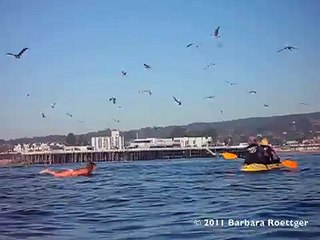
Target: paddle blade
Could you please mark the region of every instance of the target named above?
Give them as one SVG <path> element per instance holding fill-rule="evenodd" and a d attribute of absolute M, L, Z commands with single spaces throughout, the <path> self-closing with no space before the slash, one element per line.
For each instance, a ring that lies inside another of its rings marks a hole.
<path fill-rule="evenodd" d="M 224 159 L 229 160 L 233 160 L 238 158 L 237 154 L 233 153 L 225 152 L 223 153 L 221 153 L 221 155 Z"/>
<path fill-rule="evenodd" d="M 282 165 L 286 167 L 294 169 L 298 168 L 298 163 L 294 161 L 290 160 L 284 160 L 283 162 L 282 160 Z"/>

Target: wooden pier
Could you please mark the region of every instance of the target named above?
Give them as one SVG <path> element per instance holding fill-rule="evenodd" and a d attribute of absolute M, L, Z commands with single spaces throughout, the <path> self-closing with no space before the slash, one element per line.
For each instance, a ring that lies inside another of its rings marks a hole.
<path fill-rule="evenodd" d="M 72 152 L 60 151 L 32 152 L 21 154 L 21 162 L 24 162 L 26 164 L 59 164 L 83 162 L 92 161 L 98 162 L 111 161 L 134 161 L 147 160 L 166 159 L 189 158 L 207 158 L 214 157 L 213 154 L 217 157 L 219 152 L 227 151 L 231 151 L 240 154 L 244 151 L 244 147 L 216 147 L 208 148 L 202 147 L 204 148 L 160 148 L 138 149 L 109 150 L 103 151 L 76 151 Z"/>
<path fill-rule="evenodd" d="M 12 154 L 14 162 L 26 165 L 35 164 L 56 164 L 77 163 L 91 161 L 97 162 L 116 161 L 138 161 L 145 160 L 168 159 L 191 158 L 207 158 L 218 157 L 220 152 L 226 152 L 224 151 L 234 152 L 240 155 L 244 152 L 244 147 L 234 146 L 236 147 L 212 147 L 208 148 L 204 147 L 200 148 L 193 147 L 183 148 L 160 148 L 138 149 L 107 150 L 105 151 L 94 151 L 90 150 L 84 151 L 73 151 L 71 152 L 62 150 L 56 151 L 44 151 L 30 152 L 19 154 Z"/>
<path fill-rule="evenodd" d="M 0 153 L 0 166 L 17 166 L 35 164 L 57 164 L 78 163 L 90 161 L 99 162 L 126 161 L 137 161 L 148 160 L 190 158 L 208 158 L 219 157 L 219 154 L 223 152 L 230 152 L 237 153 L 239 157 L 243 157 L 245 150 L 245 146 L 218 146 L 216 147 L 205 147 L 199 148 L 195 147 L 177 148 L 169 148 L 129 149 L 116 150 L 94 151 L 90 150 L 84 151 L 66 151 L 64 150 L 40 151 L 21 153 Z M 317 149 L 317 153 L 320 151 L 319 144 L 314 145 L 305 145 L 289 146 L 291 151 L 295 150 L 304 151 Z"/>

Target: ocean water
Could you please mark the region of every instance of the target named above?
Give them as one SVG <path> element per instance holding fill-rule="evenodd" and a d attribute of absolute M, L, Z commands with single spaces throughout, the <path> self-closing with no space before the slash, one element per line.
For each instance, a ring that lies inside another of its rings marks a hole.
<path fill-rule="evenodd" d="M 301 168 L 297 171 L 285 171 L 279 170 L 262 173 L 244 173 L 239 171 L 242 160 L 229 161 L 218 159 L 188 159 L 111 163 L 99 163 L 94 176 L 64 179 L 57 179 L 50 176 L 37 174 L 43 167 L 0 168 L 0 239 L 111 239 L 196 239 L 200 240 L 223 239 L 320 239 L 320 155 L 298 155 L 289 157 L 299 162 Z M 296 228 L 292 226 L 268 226 L 270 220 L 297 220 L 308 221 L 307 225 Z M 264 222 L 266 226 L 245 226 L 245 221 L 259 220 Z M 241 226 L 232 226 L 232 220 L 243 221 Z M 57 168 L 68 167 L 74 168 L 79 166 L 71 165 L 67 166 L 53 166 Z"/>

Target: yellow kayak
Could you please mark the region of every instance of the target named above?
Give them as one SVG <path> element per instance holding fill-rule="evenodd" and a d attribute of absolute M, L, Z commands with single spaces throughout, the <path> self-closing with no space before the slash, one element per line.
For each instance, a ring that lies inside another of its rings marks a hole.
<path fill-rule="evenodd" d="M 240 169 L 241 171 L 250 172 L 266 171 L 270 170 L 279 169 L 283 167 L 284 166 L 280 163 L 269 164 L 265 165 L 266 164 L 260 164 L 254 163 L 252 164 L 246 164 L 242 165 L 241 169 Z"/>

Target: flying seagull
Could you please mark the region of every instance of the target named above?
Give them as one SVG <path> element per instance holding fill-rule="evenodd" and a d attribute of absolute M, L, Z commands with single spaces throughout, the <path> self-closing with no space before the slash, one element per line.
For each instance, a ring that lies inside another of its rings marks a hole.
<path fill-rule="evenodd" d="M 122 107 L 121 105 L 117 105 L 117 106 L 120 110 Z"/>
<path fill-rule="evenodd" d="M 120 120 L 113 119 L 114 122 L 119 123 L 120 123 Z"/>
<path fill-rule="evenodd" d="M 52 109 L 55 108 L 56 104 L 56 102 L 55 102 L 50 105 Z"/>
<path fill-rule="evenodd" d="M 208 68 L 215 66 L 215 63 L 209 62 L 211 63 L 207 65 L 202 69 L 206 70 Z"/>
<path fill-rule="evenodd" d="M 212 99 L 216 97 L 214 96 L 207 96 L 202 98 L 206 99 Z"/>
<path fill-rule="evenodd" d="M 46 118 L 45 114 L 41 112 L 42 118 Z"/>
<path fill-rule="evenodd" d="M 8 53 L 7 54 L 8 56 L 12 56 L 16 58 L 16 59 L 20 59 L 23 53 L 27 50 L 29 49 L 27 48 L 23 48 L 18 54 Z"/>
<path fill-rule="evenodd" d="M 113 103 L 114 104 L 116 104 L 116 98 L 115 97 L 111 97 L 110 99 L 109 97 L 109 101 Z"/>
<path fill-rule="evenodd" d="M 140 94 L 144 93 L 148 93 L 149 95 L 153 95 L 152 94 L 151 90 L 140 90 L 139 92 Z"/>
<path fill-rule="evenodd" d="M 220 110 L 220 113 L 223 114 L 224 114 L 223 110 Z"/>
<path fill-rule="evenodd" d="M 249 94 L 256 94 L 257 92 L 253 90 L 249 91 Z"/>
<path fill-rule="evenodd" d="M 27 101 L 30 97 L 31 95 L 29 92 L 26 96 Z"/>
<path fill-rule="evenodd" d="M 219 27 L 215 29 L 214 34 L 210 36 L 215 36 L 213 37 L 218 38 L 222 35 L 219 35 L 220 25 Z"/>
<path fill-rule="evenodd" d="M 188 44 L 187 44 L 186 48 L 188 48 L 192 46 L 193 44 L 194 43 L 190 43 Z"/>
<path fill-rule="evenodd" d="M 174 101 L 179 105 L 181 105 L 183 103 L 175 97 L 173 96 Z"/>
<path fill-rule="evenodd" d="M 302 102 L 299 104 L 307 106 L 308 104 L 309 106 L 309 104 L 305 102 Z"/>
<path fill-rule="evenodd" d="M 144 68 L 149 69 L 151 69 L 151 66 L 145 63 L 143 64 L 144 66 Z"/>
<path fill-rule="evenodd" d="M 121 71 L 122 75 L 125 76 L 127 75 L 127 72 L 125 71 Z"/>
<path fill-rule="evenodd" d="M 287 46 L 277 51 L 277 53 L 279 53 L 284 50 L 289 50 L 290 51 L 298 49 L 298 48 L 291 46 Z"/>
<path fill-rule="evenodd" d="M 72 114 L 68 113 L 66 113 L 66 115 L 72 118 L 74 116 Z"/>
<path fill-rule="evenodd" d="M 232 86 L 237 84 L 238 83 L 228 81 L 224 81 L 227 83 Z"/>
<path fill-rule="evenodd" d="M 188 48 L 192 46 L 197 47 L 195 48 L 199 48 L 199 45 L 192 43 L 188 43 L 190 44 L 187 44 L 186 48 Z"/>
<path fill-rule="evenodd" d="M 264 104 L 264 107 L 269 107 L 269 105 L 268 104 Z"/>

